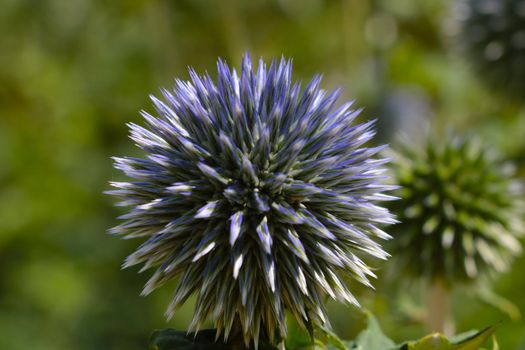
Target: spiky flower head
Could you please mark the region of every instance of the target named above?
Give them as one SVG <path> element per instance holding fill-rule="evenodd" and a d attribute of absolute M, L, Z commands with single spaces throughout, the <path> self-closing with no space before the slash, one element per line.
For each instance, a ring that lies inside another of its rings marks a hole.
<path fill-rule="evenodd" d="M 525 0 L 464 0 L 460 4 L 462 23 L 462 40 L 471 59 L 477 66 L 480 75 L 493 85 L 502 90 L 503 93 L 520 99 L 525 99 L 525 54 Z"/>
<path fill-rule="evenodd" d="M 472 282 L 480 276 L 489 276 L 496 272 L 505 271 L 515 256 L 521 252 L 521 246 L 516 237 L 523 232 L 523 209 L 521 184 L 512 177 L 514 167 L 509 163 L 503 162 L 495 152 L 482 146 L 476 139 L 463 139 L 450 135 L 444 140 L 428 139 L 424 145 L 417 146 L 408 142 L 403 142 L 394 154 L 391 165 L 393 178 L 402 188 L 395 192 L 401 199 L 391 208 L 401 222 L 390 229 L 394 237 L 390 247 L 396 271 L 409 274 L 413 277 L 431 280 L 439 279 L 448 283 L 457 282 Z"/>
<path fill-rule="evenodd" d="M 386 160 L 373 157 L 384 147 L 364 147 L 374 134 L 372 121 L 362 124 L 353 123 L 360 110 L 352 110 L 350 102 L 334 108 L 340 91 L 328 93 L 320 89 L 321 77 L 316 77 L 302 90 L 300 84 L 291 82 L 292 66 L 290 61 L 272 62 L 269 68 L 261 61 L 254 71 L 248 54 L 243 60 L 240 76 L 219 59 L 217 83 L 208 75 L 200 76 L 190 69 L 191 83 L 177 80 L 173 91 L 162 90 L 163 101 L 151 96 L 158 116 L 143 112 L 147 127 L 130 124 L 131 137 L 146 154 L 145 158 L 115 158 L 115 166 L 135 181 L 111 183 L 117 189 L 109 192 L 122 199 L 121 205 L 131 207 L 130 212 L 120 217 L 126 221 L 110 231 L 128 238 L 145 237 L 145 242 L 127 258 L 124 267 L 144 263 L 143 269 L 155 268 L 155 272 L 144 288 L 143 294 L 148 294 L 168 281 L 178 278 L 179 282 L 167 311 L 168 318 L 192 294 L 196 294 L 196 306 L 190 330 L 199 329 L 208 318 L 226 340 L 234 322 L 240 324 L 245 342 L 258 341 L 260 334 L 271 341 L 286 336 L 285 312 L 289 311 L 305 327 L 328 324 L 323 301 L 326 296 L 357 305 L 357 301 L 342 281 L 345 275 L 367 286 L 372 272 L 362 259 L 362 254 L 384 259 L 388 256 L 374 240 L 390 238 L 377 225 L 394 221 L 389 211 L 373 203 L 392 198 L 382 192 L 393 188 L 383 183 L 382 166 Z"/>

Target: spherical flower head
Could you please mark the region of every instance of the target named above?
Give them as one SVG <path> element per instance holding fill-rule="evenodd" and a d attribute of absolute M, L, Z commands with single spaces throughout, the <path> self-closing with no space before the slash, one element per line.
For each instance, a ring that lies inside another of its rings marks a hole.
<path fill-rule="evenodd" d="M 444 140 L 429 139 L 424 145 L 416 145 L 405 142 L 393 156 L 391 166 L 394 180 L 402 187 L 395 194 L 401 198 L 392 208 L 401 223 L 390 228 L 394 237 L 389 250 L 395 258 L 395 271 L 431 281 L 438 279 L 447 283 L 471 283 L 482 277 L 505 271 L 515 256 L 521 252 L 521 246 L 516 237 L 524 232 L 523 219 L 522 185 L 512 177 L 513 169 L 512 164 L 503 162 L 494 151 L 485 148 L 475 139 L 467 140 L 452 135 Z"/>
<path fill-rule="evenodd" d="M 472 60 L 476 65 L 481 76 L 494 86 L 501 90 L 504 94 L 521 100 L 525 99 L 525 46 L 525 0 L 464 0 L 460 4 L 462 23 L 462 41 L 465 45 L 466 49 Z"/>
<path fill-rule="evenodd" d="M 143 112 L 147 127 L 130 124 L 132 140 L 145 152 L 145 158 L 115 158 L 115 166 L 135 181 L 111 183 L 117 189 L 109 193 L 121 198 L 120 204 L 132 208 L 120 218 L 126 221 L 110 231 L 126 238 L 143 237 L 146 241 L 126 259 L 125 267 L 143 263 L 143 269 L 156 269 L 142 292 L 147 294 L 170 280 L 178 279 L 178 285 L 167 311 L 168 318 L 192 294 L 196 294 L 196 306 L 190 330 L 198 330 L 206 320 L 210 320 L 226 340 L 234 323 L 239 325 L 246 343 L 263 336 L 272 342 L 286 336 L 285 312 L 289 311 L 303 327 L 325 326 L 328 322 L 324 306 L 325 296 L 356 305 L 357 301 L 342 281 L 345 276 L 367 285 L 373 273 L 362 258 L 366 255 L 384 259 L 388 256 L 375 240 L 390 237 L 377 226 L 394 222 L 392 215 L 374 202 L 393 198 L 382 193 L 394 187 L 385 184 L 382 166 L 387 160 L 374 157 L 383 147 L 364 147 L 374 134 L 372 121 L 359 125 L 353 121 L 360 111 L 351 109 L 351 102 L 335 107 L 340 91 L 328 93 L 320 89 L 320 77 L 316 77 L 303 89 L 291 80 L 292 66 L 290 61 L 272 62 L 269 69 L 261 60 L 256 70 L 252 69 L 250 58 L 245 55 L 240 76 L 219 59 L 216 84 L 209 75 L 200 76 L 190 69 L 191 82 L 177 81 L 173 91 L 162 90 L 163 101 L 152 96 L 157 116 Z"/>

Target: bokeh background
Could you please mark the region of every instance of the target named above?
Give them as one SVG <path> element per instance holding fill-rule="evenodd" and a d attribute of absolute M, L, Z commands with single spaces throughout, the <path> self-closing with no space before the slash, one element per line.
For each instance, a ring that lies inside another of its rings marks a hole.
<path fill-rule="evenodd" d="M 21 350 L 101 349 L 130 350 L 146 349 L 150 331 L 166 327 L 185 328 L 192 313 L 191 301 L 169 323 L 162 317 L 171 292 L 169 286 L 144 299 L 138 295 L 148 277 L 134 269 L 120 271 L 121 261 L 139 242 L 121 241 L 104 233 L 122 212 L 112 207 L 112 199 L 103 194 L 109 181 L 123 178 L 112 166 L 110 156 L 137 153 L 127 135 L 126 122 L 140 122 L 139 109 L 153 110 L 147 96 L 171 85 L 174 77 L 188 78 L 187 66 L 213 73 L 218 55 L 237 66 L 244 50 L 250 50 L 254 58 L 294 57 L 295 78 L 306 80 L 314 73 L 324 73 L 325 88 L 345 87 L 344 97 L 365 108 L 362 119 L 378 118 L 379 139 L 390 142 L 401 132 L 415 138 L 426 132 L 439 133 L 449 129 L 476 134 L 522 167 L 525 159 L 525 105 L 486 85 L 464 54 L 458 35 L 458 14 L 462 13 L 454 0 L 0 0 L 0 349 Z M 388 264 L 376 263 L 380 279 L 375 292 L 356 290 L 364 304 L 377 315 L 385 330 L 395 340 L 420 337 L 426 332 L 417 320 L 422 305 L 417 285 L 400 292 L 400 285 L 387 276 Z M 479 300 L 468 291 L 457 290 L 453 299 L 458 331 L 482 327 L 503 320 L 497 334 L 501 349 L 525 349 L 525 320 L 511 320 L 504 312 Z M 520 259 L 495 283 L 494 290 L 525 313 L 525 258 Z M 363 316 L 357 309 L 330 303 L 331 319 L 336 332 L 343 337 L 353 337 L 363 326 Z"/>

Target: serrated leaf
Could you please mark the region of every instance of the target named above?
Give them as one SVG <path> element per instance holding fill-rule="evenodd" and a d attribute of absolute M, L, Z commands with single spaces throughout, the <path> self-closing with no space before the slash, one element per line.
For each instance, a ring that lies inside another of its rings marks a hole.
<path fill-rule="evenodd" d="M 488 327 L 460 342 L 456 343 L 452 349 L 457 350 L 475 350 L 479 349 L 484 342 L 492 335 L 493 335 L 499 325 L 497 324 L 492 326 Z"/>
<path fill-rule="evenodd" d="M 474 331 L 467 332 L 453 337 L 449 339 L 443 335 L 438 333 L 428 335 L 419 340 L 405 342 L 396 346 L 392 340 L 383 334 L 378 322 L 373 315 L 367 312 L 368 324 L 367 329 L 362 331 L 354 341 L 342 342 L 349 350 L 481 350 L 481 347 L 491 335 L 493 335 L 498 326 L 497 324 L 486 328 L 478 332 Z M 329 350 L 344 349 L 333 343 L 328 348 Z M 493 350 L 499 348 L 494 338 L 493 343 Z"/>
<path fill-rule="evenodd" d="M 497 325 L 496 325 L 485 328 L 484 330 L 477 332 L 469 332 L 453 337 L 449 340 L 443 335 L 438 333 L 429 335 L 417 341 L 412 341 L 404 343 L 396 348 L 399 350 L 479 350 L 485 341 L 495 332 Z"/>
<path fill-rule="evenodd" d="M 452 343 L 456 343 L 456 344 L 466 340 L 476 335 L 479 332 L 476 330 L 470 330 L 465 332 L 464 332 L 450 337 L 449 339 Z"/>

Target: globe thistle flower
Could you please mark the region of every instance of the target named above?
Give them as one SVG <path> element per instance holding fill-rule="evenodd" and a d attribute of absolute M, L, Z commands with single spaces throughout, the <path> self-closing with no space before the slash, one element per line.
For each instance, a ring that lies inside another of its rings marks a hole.
<path fill-rule="evenodd" d="M 410 273 L 413 277 L 434 280 L 441 280 L 448 285 L 454 282 L 472 282 L 480 276 L 506 271 L 513 259 L 522 251 L 517 236 L 523 232 L 523 209 L 521 184 L 512 177 L 513 165 L 504 162 L 492 151 L 482 147 L 478 141 L 451 137 L 443 141 L 429 140 L 424 146 L 418 147 L 405 143 L 394 153 L 391 165 L 393 178 L 402 187 L 395 193 L 401 198 L 392 209 L 401 223 L 391 227 L 394 238 L 390 247 L 397 263 L 395 270 Z"/>
<path fill-rule="evenodd" d="M 325 296 L 355 305 L 359 304 L 342 280 L 347 277 L 366 285 L 374 274 L 362 259 L 363 255 L 384 259 L 388 256 L 374 239 L 390 238 L 377 225 L 395 222 L 392 215 L 374 202 L 393 198 L 382 193 L 395 187 L 383 183 L 382 166 L 387 160 L 374 157 L 383 147 L 364 147 L 374 134 L 372 122 L 358 124 L 353 121 L 361 111 L 350 109 L 352 102 L 334 107 L 340 91 L 328 93 L 320 89 L 321 77 L 316 77 L 301 91 L 301 84 L 292 82 L 292 65 L 290 61 L 272 62 L 269 68 L 261 61 L 255 71 L 247 54 L 243 60 L 240 76 L 219 59 L 217 83 L 208 74 L 200 76 L 190 69 L 191 83 L 177 80 L 173 91 L 162 90 L 163 101 L 151 96 L 158 116 L 142 112 L 148 126 L 129 125 L 132 139 L 146 154 L 145 158 L 115 158 L 115 166 L 135 181 L 111 183 L 117 189 L 109 192 L 123 200 L 118 204 L 132 208 L 120 218 L 126 221 L 110 231 L 126 238 L 145 238 L 145 242 L 125 260 L 124 268 L 143 263 L 143 270 L 154 268 L 155 272 L 144 288 L 144 296 L 174 278 L 179 281 L 166 314 L 169 318 L 192 294 L 196 294 L 196 306 L 190 330 L 198 330 L 208 318 L 226 341 L 235 322 L 240 327 L 246 344 L 253 340 L 256 345 L 261 334 L 272 342 L 286 336 L 285 312 L 289 311 L 303 327 L 328 325 L 324 304 Z"/>
<path fill-rule="evenodd" d="M 525 0 L 464 0 L 460 5 L 462 21 L 462 29 L 461 40 L 473 62 L 476 64 L 481 76 L 505 94 L 521 99 L 525 98 L 525 45 Z"/>

